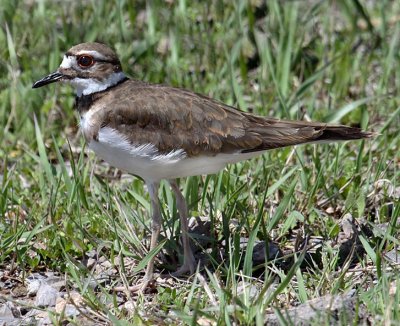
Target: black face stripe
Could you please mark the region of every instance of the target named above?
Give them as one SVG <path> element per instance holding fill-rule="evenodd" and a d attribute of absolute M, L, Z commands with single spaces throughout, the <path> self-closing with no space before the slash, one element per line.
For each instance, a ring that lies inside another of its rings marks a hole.
<path fill-rule="evenodd" d="M 119 64 L 119 61 L 117 60 L 103 60 L 94 58 L 94 61 L 97 62 L 107 63 L 114 64 Z"/>

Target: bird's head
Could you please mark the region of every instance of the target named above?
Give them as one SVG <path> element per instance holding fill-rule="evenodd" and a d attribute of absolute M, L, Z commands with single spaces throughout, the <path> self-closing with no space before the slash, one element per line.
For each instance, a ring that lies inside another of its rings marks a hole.
<path fill-rule="evenodd" d="M 122 71 L 121 64 L 117 55 L 111 48 L 103 44 L 91 42 L 79 44 L 73 47 L 65 53 L 62 63 L 56 71 L 37 81 L 33 84 L 32 88 L 38 88 L 57 81 L 67 82 L 74 86 L 76 90 L 77 96 L 87 95 L 104 90 L 116 84 L 126 78 Z"/>

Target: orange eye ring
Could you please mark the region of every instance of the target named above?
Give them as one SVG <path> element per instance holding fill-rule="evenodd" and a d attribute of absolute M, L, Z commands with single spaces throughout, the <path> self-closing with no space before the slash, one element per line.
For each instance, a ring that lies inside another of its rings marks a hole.
<path fill-rule="evenodd" d="M 95 62 L 94 58 L 92 56 L 88 55 L 81 55 L 77 57 L 77 62 L 80 67 L 84 68 L 88 68 L 92 66 Z"/>

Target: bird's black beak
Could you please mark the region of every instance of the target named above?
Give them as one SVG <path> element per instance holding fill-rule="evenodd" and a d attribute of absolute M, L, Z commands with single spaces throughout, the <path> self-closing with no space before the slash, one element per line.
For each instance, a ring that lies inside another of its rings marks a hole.
<path fill-rule="evenodd" d="M 32 88 L 38 88 L 46 85 L 57 81 L 61 79 L 64 75 L 61 73 L 57 71 L 35 82 L 32 86 Z"/>

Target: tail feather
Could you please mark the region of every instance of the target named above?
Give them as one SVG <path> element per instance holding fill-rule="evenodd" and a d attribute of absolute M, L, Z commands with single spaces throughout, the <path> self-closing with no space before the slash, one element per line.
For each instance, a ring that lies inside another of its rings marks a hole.
<path fill-rule="evenodd" d="M 343 126 L 331 126 L 327 125 L 325 129 L 324 129 L 319 137 L 314 141 L 338 141 L 355 140 L 359 139 L 370 138 L 374 136 L 374 133 L 361 130 L 363 129 L 358 128 Z"/>
<path fill-rule="evenodd" d="M 332 125 L 314 122 L 278 120 L 272 119 L 265 119 L 263 125 L 256 128 L 252 128 L 252 132 L 257 133 L 262 139 L 262 143 L 255 148 L 243 150 L 243 153 L 253 152 L 301 144 L 320 142 L 334 142 L 370 138 L 376 135 L 376 133 L 365 131 L 359 128 L 351 127 L 340 125 Z"/>

